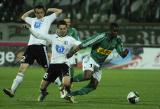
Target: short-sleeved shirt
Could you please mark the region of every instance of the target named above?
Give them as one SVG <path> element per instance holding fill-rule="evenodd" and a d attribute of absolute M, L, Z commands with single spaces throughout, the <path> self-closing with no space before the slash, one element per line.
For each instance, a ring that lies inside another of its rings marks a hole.
<path fill-rule="evenodd" d="M 56 14 L 54 12 L 53 14 L 46 16 L 41 19 L 34 18 L 28 17 L 25 18 L 25 22 L 29 24 L 30 24 L 32 29 L 38 31 L 39 33 L 48 34 L 48 32 L 52 23 L 56 18 Z M 46 45 L 46 41 L 44 40 L 35 38 L 31 33 L 30 38 L 28 44 L 29 45 L 38 45 L 43 44 L 41 45 Z"/>

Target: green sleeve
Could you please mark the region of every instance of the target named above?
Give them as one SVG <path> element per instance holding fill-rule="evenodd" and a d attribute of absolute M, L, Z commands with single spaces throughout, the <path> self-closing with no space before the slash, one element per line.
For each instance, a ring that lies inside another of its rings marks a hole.
<path fill-rule="evenodd" d="M 73 28 L 74 34 L 73 32 L 73 36 L 76 40 L 80 41 L 80 38 L 78 32 L 75 28 Z"/>
<path fill-rule="evenodd" d="M 79 41 L 80 41 L 80 38 L 78 32 L 75 28 L 69 28 L 67 34 L 71 36 L 75 39 Z"/>
<path fill-rule="evenodd" d="M 81 47 L 84 48 L 90 46 L 91 46 L 100 42 L 105 38 L 105 33 L 100 33 L 102 34 L 97 34 L 92 36 L 85 40 L 81 43 Z"/>
<path fill-rule="evenodd" d="M 118 38 L 117 41 L 116 50 L 121 57 L 124 57 L 123 50 L 123 44 L 120 38 Z"/>

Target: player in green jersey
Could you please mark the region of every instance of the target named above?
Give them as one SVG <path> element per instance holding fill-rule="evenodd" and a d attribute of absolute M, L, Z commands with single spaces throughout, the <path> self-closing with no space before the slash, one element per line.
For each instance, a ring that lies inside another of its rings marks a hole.
<path fill-rule="evenodd" d="M 80 38 L 78 32 L 75 28 L 71 27 L 71 19 L 67 17 L 63 20 L 66 21 L 68 28 L 67 33 L 68 35 L 73 37 L 75 39 L 79 41 L 80 41 Z M 70 68 L 71 77 L 73 77 L 74 73 L 74 71 L 73 66 L 77 64 L 77 55 L 80 55 L 77 53 L 69 59 L 71 67 L 70 65 L 71 69 Z"/>
<path fill-rule="evenodd" d="M 67 34 L 70 36 L 72 36 L 74 39 L 79 40 L 80 40 L 78 32 L 75 28 L 71 27 L 71 19 L 67 17 L 67 18 L 64 19 L 64 21 L 66 21 L 68 28 Z"/>
<path fill-rule="evenodd" d="M 80 41 L 79 35 L 77 30 L 75 28 L 71 27 L 71 19 L 69 17 L 65 17 L 67 18 L 64 18 L 64 20 L 67 24 L 67 33 L 68 35 L 73 37 L 75 39 L 79 41 Z M 77 53 L 72 56 L 72 57 L 67 60 L 69 60 L 70 68 L 70 76 L 73 77 L 74 75 L 74 67 L 77 63 L 77 59 L 78 61 L 77 57 L 81 54 Z M 66 96 L 67 92 L 63 89 L 61 87 L 61 82 L 60 78 L 57 78 L 55 82 L 56 82 L 56 85 L 57 83 L 59 87 L 60 85 L 60 98 L 64 98 Z"/>
<path fill-rule="evenodd" d="M 82 95 L 88 94 L 90 92 L 96 89 L 101 79 L 102 72 L 101 71 L 102 64 L 103 64 L 105 60 L 111 52 L 115 49 L 116 49 L 119 55 L 124 58 L 125 57 L 126 57 L 129 51 L 126 49 L 124 50 L 122 42 L 120 38 L 120 37 L 117 36 L 119 28 L 118 24 L 116 23 L 111 23 L 110 26 L 110 32 L 108 33 L 103 33 L 97 34 L 92 37 L 89 38 L 82 42 L 79 46 L 75 47 L 75 49 L 69 52 L 67 55 L 68 59 L 70 57 L 79 50 L 85 48 L 89 46 L 91 46 L 91 51 L 90 56 L 86 57 L 85 58 L 83 61 L 83 69 L 84 73 L 82 73 L 74 77 L 72 81 L 74 82 L 78 82 L 88 80 L 90 80 L 89 84 L 82 88 L 78 90 L 70 92 L 70 93 L 65 97 L 69 99 L 71 96 Z"/>

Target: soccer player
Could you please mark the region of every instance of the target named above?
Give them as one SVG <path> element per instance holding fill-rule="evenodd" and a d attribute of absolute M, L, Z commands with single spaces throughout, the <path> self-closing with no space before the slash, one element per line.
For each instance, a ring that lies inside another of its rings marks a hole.
<path fill-rule="evenodd" d="M 65 18 L 64 21 L 66 21 L 68 28 L 67 34 L 71 36 L 75 39 L 79 41 L 80 41 L 80 38 L 78 32 L 75 28 L 71 27 L 71 19 L 69 18 Z M 76 60 L 77 62 L 76 55 L 79 55 L 77 54 L 75 55 L 70 58 L 69 59 L 70 64 L 71 68 L 70 67 L 71 71 L 70 74 L 71 72 L 71 77 L 75 76 L 74 75 L 74 71 L 73 67 L 76 63 L 77 64 Z"/>
<path fill-rule="evenodd" d="M 48 67 L 48 59 L 46 47 L 46 41 L 44 40 L 39 39 L 35 38 L 31 33 L 27 48 L 23 56 L 23 58 L 20 65 L 19 70 L 16 77 L 13 81 L 12 85 L 10 89 L 3 89 L 4 93 L 10 97 L 13 97 L 16 91 L 16 90 L 22 81 L 23 81 L 24 75 L 28 67 L 33 64 L 34 60 L 36 60 L 38 64 L 42 66 L 43 67 L 45 72 L 47 71 Z M 41 33 L 47 34 L 49 30 L 50 26 L 52 23 L 57 17 L 59 15 L 62 13 L 62 9 L 52 8 L 50 8 L 46 11 L 53 13 L 45 17 L 46 12 L 45 8 L 41 5 L 39 5 L 34 8 L 35 9 L 30 10 L 22 15 L 21 19 L 25 21 L 26 23 L 30 25 L 33 30 L 38 31 Z M 31 14 L 34 13 L 36 17 L 34 18 L 29 17 L 30 13 Z"/>
<path fill-rule="evenodd" d="M 46 96 L 47 94 L 48 96 L 47 88 L 50 83 L 55 81 L 57 77 L 61 77 L 62 79 L 62 87 L 69 92 L 70 88 L 70 78 L 69 71 L 68 60 L 66 56 L 66 55 L 70 50 L 71 48 L 76 46 L 80 44 L 81 42 L 76 40 L 67 34 L 67 25 L 65 21 L 64 20 L 57 22 L 57 33 L 55 34 L 42 34 L 39 32 L 37 32 L 30 28 L 29 29 L 33 35 L 34 37 L 45 40 L 52 44 L 52 54 L 50 63 L 49 67 L 47 71 L 43 77 L 43 79 L 41 83 L 40 90 L 41 91 L 40 95 L 38 99 L 38 101 L 42 102 Z M 73 97 L 72 99 L 68 99 L 72 102 L 74 102 L 74 101 Z"/>
<path fill-rule="evenodd" d="M 73 37 L 75 39 L 79 41 L 80 41 L 79 35 L 77 30 L 75 28 L 71 27 L 71 19 L 68 17 L 67 16 L 64 20 L 66 23 L 68 28 L 67 33 L 68 35 Z M 70 69 L 70 73 L 71 79 L 74 75 L 74 65 L 78 64 L 77 63 L 78 58 L 77 60 L 78 55 L 81 55 L 77 53 L 70 58 L 69 59 Z M 61 87 L 61 79 L 59 77 L 54 81 L 59 85 L 60 89 L 60 98 L 64 98 L 65 97 L 67 93 L 70 93 L 68 92 L 67 92 L 63 89 Z"/>
<path fill-rule="evenodd" d="M 110 32 L 108 33 L 103 33 L 97 34 L 84 41 L 78 46 L 73 50 L 70 51 L 67 55 L 68 59 L 70 57 L 79 50 L 86 47 L 91 46 L 92 49 L 91 50 L 90 56 L 86 57 L 85 58 L 83 61 L 83 68 L 84 74 L 80 74 L 76 76 L 73 78 L 73 82 L 78 82 L 88 80 L 90 80 L 89 84 L 79 90 L 73 91 L 66 96 L 66 97 L 70 97 L 80 95 L 84 95 L 89 93 L 97 88 L 99 81 L 100 83 L 102 73 L 101 70 L 102 65 L 105 60 L 112 51 L 112 50 L 116 49 L 120 56 L 124 58 L 125 57 L 126 57 L 129 51 L 127 50 L 129 49 L 124 49 L 123 46 L 121 39 L 117 36 L 119 28 L 117 23 L 111 23 L 110 26 Z"/>

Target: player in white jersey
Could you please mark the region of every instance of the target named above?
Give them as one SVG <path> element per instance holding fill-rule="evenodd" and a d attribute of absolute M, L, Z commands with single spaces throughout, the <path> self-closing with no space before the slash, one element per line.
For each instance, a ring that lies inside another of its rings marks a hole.
<path fill-rule="evenodd" d="M 66 22 L 68 30 L 67 29 L 67 34 L 71 36 L 75 39 L 79 41 L 80 41 L 80 38 L 77 30 L 73 27 L 72 28 L 71 22 L 71 18 L 67 17 L 65 18 L 64 19 L 65 23 Z M 80 58 L 80 54 L 78 53 L 76 53 L 76 54 L 72 56 L 72 57 L 67 60 L 69 60 L 70 68 L 70 75 L 72 79 L 74 75 L 74 66 L 77 65 L 78 59 L 79 56 Z M 62 90 L 61 85 L 61 79 L 58 77 L 55 81 L 56 85 L 57 83 L 60 89 L 60 98 L 64 98 L 66 96 L 67 92 L 68 91 Z"/>
<path fill-rule="evenodd" d="M 27 48 L 23 56 L 23 59 L 21 60 L 21 64 L 19 68 L 19 70 L 16 77 L 13 81 L 12 85 L 10 89 L 3 89 L 4 93 L 9 96 L 12 97 L 14 96 L 16 90 L 22 81 L 23 81 L 24 75 L 26 71 L 30 64 L 31 65 L 36 60 L 38 64 L 42 66 L 43 67 L 45 72 L 47 71 L 49 63 L 48 61 L 48 57 L 46 49 L 46 41 L 41 39 L 38 39 L 34 37 L 33 36 L 31 33 Z M 32 29 L 39 32 L 39 33 L 48 34 L 48 33 L 50 26 L 55 19 L 56 19 L 58 15 L 62 13 L 62 10 L 60 9 L 54 8 L 50 8 L 46 11 L 48 12 L 52 12 L 53 13 L 45 17 L 46 12 L 45 8 L 41 5 L 38 5 L 33 9 L 23 14 L 21 18 L 23 20 L 28 24 L 30 25 Z M 34 18 L 29 17 L 29 15 L 32 13 L 34 13 L 36 17 Z"/>
<path fill-rule="evenodd" d="M 56 34 L 52 34 L 48 35 L 49 34 L 43 34 L 39 33 L 34 30 L 30 28 L 31 33 L 35 36 L 34 37 L 45 40 L 51 43 L 52 45 L 52 54 L 50 64 L 46 74 L 45 74 L 41 83 L 40 90 L 41 92 L 39 97 L 38 100 L 42 102 L 48 93 L 47 90 L 47 88 L 50 83 L 55 81 L 57 77 L 61 77 L 62 79 L 62 85 L 65 90 L 69 91 L 70 89 L 70 78 L 69 71 L 70 69 L 68 63 L 68 58 L 67 60 L 66 55 L 70 50 L 71 48 L 77 45 L 81 44 L 81 42 L 76 40 L 70 36 L 67 35 L 67 25 L 65 21 L 64 20 L 57 22 L 57 32 Z M 74 102 L 73 98 L 69 100 L 72 102 Z"/>

